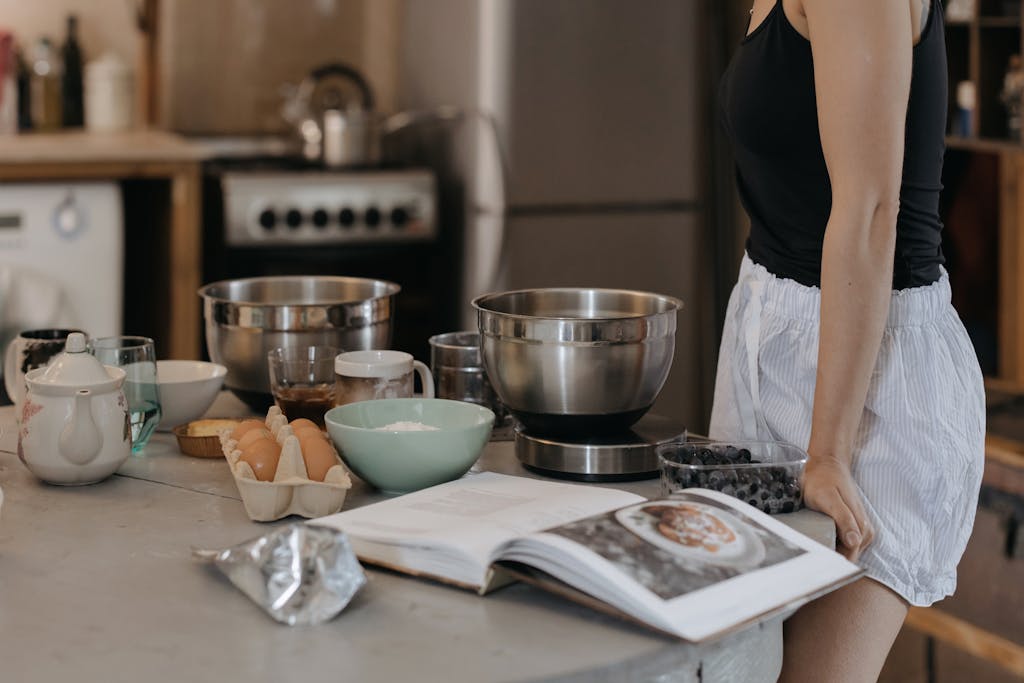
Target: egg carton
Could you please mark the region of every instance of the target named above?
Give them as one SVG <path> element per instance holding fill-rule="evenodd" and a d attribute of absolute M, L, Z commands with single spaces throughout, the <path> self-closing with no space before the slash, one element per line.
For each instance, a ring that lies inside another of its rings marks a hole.
<path fill-rule="evenodd" d="M 323 482 L 313 481 L 309 479 L 298 438 L 293 433 L 286 418 L 277 407 L 273 405 L 268 412 L 264 423 L 281 446 L 281 453 L 273 481 L 259 481 L 249 464 L 241 460 L 241 452 L 227 430 L 219 434 L 222 450 L 227 460 L 247 513 L 253 521 L 272 521 L 291 515 L 313 518 L 325 516 L 340 511 L 352 482 L 348 472 L 332 445 L 337 464 L 328 469 Z"/>

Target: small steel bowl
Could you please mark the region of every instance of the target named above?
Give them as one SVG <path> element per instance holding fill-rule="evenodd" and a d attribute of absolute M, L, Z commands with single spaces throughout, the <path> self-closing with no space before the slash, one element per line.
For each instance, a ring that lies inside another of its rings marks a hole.
<path fill-rule="evenodd" d="M 677 314 L 683 302 L 670 296 L 628 290 L 563 288 L 522 290 L 481 296 L 472 302 L 477 311 L 483 361 L 490 381 L 501 400 L 532 434 L 568 436 L 615 433 L 627 429 L 648 411 L 667 379 L 674 355 Z"/>

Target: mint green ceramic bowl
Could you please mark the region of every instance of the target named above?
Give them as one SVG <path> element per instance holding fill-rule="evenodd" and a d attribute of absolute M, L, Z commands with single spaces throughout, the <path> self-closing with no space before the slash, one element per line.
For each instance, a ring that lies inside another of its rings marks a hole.
<path fill-rule="evenodd" d="M 490 436 L 495 417 L 492 411 L 476 404 L 442 399 L 410 398 L 371 400 L 339 406 L 328 411 L 325 416 L 326 426 L 346 465 L 360 478 L 387 493 L 405 493 L 459 478 L 469 470 L 479 457 Z M 412 422 L 437 427 L 438 431 L 414 431 L 384 430 L 380 428 L 403 422 Z"/>

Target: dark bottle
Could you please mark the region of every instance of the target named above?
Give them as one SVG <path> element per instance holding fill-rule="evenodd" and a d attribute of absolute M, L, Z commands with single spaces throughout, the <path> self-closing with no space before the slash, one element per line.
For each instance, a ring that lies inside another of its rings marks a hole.
<path fill-rule="evenodd" d="M 77 37 L 77 18 L 73 15 L 69 15 L 67 21 L 67 36 L 62 51 L 63 65 L 62 88 L 62 122 L 64 127 L 80 127 L 84 124 L 83 96 L 82 54 Z"/>
<path fill-rule="evenodd" d="M 18 111 L 18 126 L 20 131 L 27 131 L 32 129 L 31 101 L 30 76 L 29 69 L 22 52 L 19 46 L 16 51 L 15 56 L 17 67 L 17 89 Z"/>

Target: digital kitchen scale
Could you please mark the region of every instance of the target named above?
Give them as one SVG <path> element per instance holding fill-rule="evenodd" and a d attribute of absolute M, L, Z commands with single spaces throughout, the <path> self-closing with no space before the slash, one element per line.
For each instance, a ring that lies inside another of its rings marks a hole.
<path fill-rule="evenodd" d="M 658 445 L 683 438 L 686 426 L 672 419 L 648 414 L 635 423 L 631 429 L 621 434 L 587 438 L 536 436 L 529 434 L 522 426 L 515 430 L 515 453 L 520 462 L 527 468 L 539 474 L 559 478 L 593 482 L 631 481 L 657 477 L 659 469 L 656 449 Z"/>

